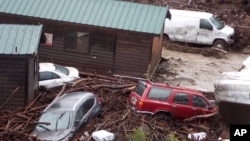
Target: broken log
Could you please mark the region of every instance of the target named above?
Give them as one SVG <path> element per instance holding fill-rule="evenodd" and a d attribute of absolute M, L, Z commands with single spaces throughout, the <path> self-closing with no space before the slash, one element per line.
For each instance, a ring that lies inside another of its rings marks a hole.
<path fill-rule="evenodd" d="M 196 119 L 205 118 L 210 118 L 215 116 L 219 113 L 218 112 L 214 112 L 214 113 L 203 115 L 197 115 L 183 120 L 186 121 L 191 121 Z"/>

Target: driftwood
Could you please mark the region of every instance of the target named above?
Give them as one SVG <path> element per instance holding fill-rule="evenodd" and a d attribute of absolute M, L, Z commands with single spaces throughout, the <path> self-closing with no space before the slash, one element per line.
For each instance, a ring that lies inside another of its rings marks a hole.
<path fill-rule="evenodd" d="M 185 127 L 190 126 L 194 129 L 200 130 L 201 129 L 209 133 L 209 125 L 206 123 L 200 123 L 199 126 L 194 126 L 193 121 L 199 121 L 199 119 L 209 118 L 216 115 L 196 116 L 185 120 L 182 124 L 178 124 L 174 122 L 168 123 L 156 120 L 152 115 L 138 114 L 131 110 L 128 104 L 128 97 L 131 90 L 133 90 L 137 83 L 136 82 L 123 79 L 112 78 L 106 79 L 98 77 L 99 78 L 91 77 L 84 77 L 86 78 L 81 78 L 71 83 L 71 85 L 65 84 L 61 87 L 50 89 L 45 93 L 42 93 L 38 96 L 28 105 L 14 111 L 9 111 L 5 110 L 0 112 L 0 117 L 1 121 L 0 126 L 0 139 L 5 140 L 36 140 L 36 137 L 29 135 L 34 128 L 41 112 L 52 100 L 59 96 L 68 92 L 77 91 L 79 90 L 92 92 L 98 95 L 101 99 L 103 111 L 102 116 L 98 118 L 92 120 L 80 131 L 75 135 L 73 140 L 77 140 L 84 137 L 84 132 L 91 132 L 102 129 L 107 130 L 114 132 L 119 140 L 127 140 L 126 136 L 133 133 L 134 129 L 149 127 L 145 131 L 149 133 L 149 140 L 165 140 L 167 133 L 175 131 L 177 137 L 182 136 L 189 133 L 189 131 L 185 130 L 184 131 Z M 91 136 L 89 136 L 84 138 L 87 140 L 91 140 Z M 176 129 L 174 126 L 178 125 L 180 127 Z M 46 122 L 43 124 L 47 124 Z"/>
<path fill-rule="evenodd" d="M 21 87 L 17 87 L 11 94 L 5 102 L 0 105 L 0 108 L 4 106 L 9 100 L 10 99 L 15 95 L 13 94 L 17 94 L 16 93 L 20 88 Z"/>
<path fill-rule="evenodd" d="M 219 114 L 216 112 L 214 113 L 203 115 L 197 115 L 186 119 L 183 121 L 191 121 L 197 119 L 206 118 L 210 118 L 215 116 Z"/>
<path fill-rule="evenodd" d="M 225 54 L 228 53 L 226 50 L 221 49 L 214 47 L 211 48 L 217 51 L 219 51 Z"/>

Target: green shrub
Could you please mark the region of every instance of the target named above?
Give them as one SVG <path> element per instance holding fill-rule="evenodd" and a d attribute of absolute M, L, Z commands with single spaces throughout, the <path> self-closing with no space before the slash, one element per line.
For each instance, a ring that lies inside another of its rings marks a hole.
<path fill-rule="evenodd" d="M 168 141 L 178 141 L 180 140 L 176 137 L 174 132 L 170 132 L 168 135 L 167 139 L 165 140 Z"/>
<path fill-rule="evenodd" d="M 128 134 L 126 137 L 131 141 L 146 141 L 147 139 L 148 134 L 144 132 L 143 131 L 141 128 L 136 128 L 138 129 L 133 129 L 133 133 Z"/>

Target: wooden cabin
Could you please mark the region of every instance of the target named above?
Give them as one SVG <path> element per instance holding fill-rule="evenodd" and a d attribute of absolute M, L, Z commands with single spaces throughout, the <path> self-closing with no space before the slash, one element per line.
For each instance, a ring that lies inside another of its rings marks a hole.
<path fill-rule="evenodd" d="M 0 1 L 0 23 L 43 24 L 43 34 L 40 46 L 40 62 L 46 62 L 48 61 L 67 66 L 73 66 L 82 71 L 115 76 L 126 77 L 151 78 L 161 59 L 162 45 L 163 41 L 163 29 L 166 16 L 169 15 L 168 7 L 164 7 L 114 0 L 65 0 L 61 1 L 49 0 L 44 1 L 40 0 L 10 0 L 6 1 Z"/>
<path fill-rule="evenodd" d="M 24 25 L 4 24 L 0 24 L 0 109 L 8 109 L 13 110 L 24 106 L 29 103 L 33 100 L 35 95 L 37 95 L 38 91 L 38 49 L 41 35 L 42 31 L 42 25 Z"/>

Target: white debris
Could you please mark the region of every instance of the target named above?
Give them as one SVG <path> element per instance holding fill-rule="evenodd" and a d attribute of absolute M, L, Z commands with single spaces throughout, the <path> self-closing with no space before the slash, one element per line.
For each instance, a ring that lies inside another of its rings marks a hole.
<path fill-rule="evenodd" d="M 208 135 L 204 132 L 200 132 L 198 133 L 189 133 L 188 135 L 188 139 L 193 140 L 198 140 L 196 141 L 204 140 L 207 136 Z"/>
<path fill-rule="evenodd" d="M 112 133 L 105 130 L 98 130 L 100 131 L 96 131 L 92 133 L 92 136 L 95 141 L 113 141 L 115 139 L 115 135 Z"/>

